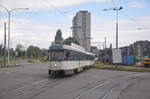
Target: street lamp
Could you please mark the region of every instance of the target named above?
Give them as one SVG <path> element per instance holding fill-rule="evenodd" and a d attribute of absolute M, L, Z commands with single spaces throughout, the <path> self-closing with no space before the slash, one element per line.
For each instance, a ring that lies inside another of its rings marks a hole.
<path fill-rule="evenodd" d="M 0 7 L 6 10 L 8 14 L 8 64 L 10 64 L 10 21 L 11 13 L 14 11 L 27 10 L 30 8 L 17 8 L 9 9 L 1 5 L 0 6 Z"/>
<path fill-rule="evenodd" d="M 122 10 L 124 8 L 122 7 L 118 7 L 114 8 L 104 9 L 101 10 L 106 11 L 112 10 L 116 11 L 116 49 L 118 49 L 118 11 Z"/>

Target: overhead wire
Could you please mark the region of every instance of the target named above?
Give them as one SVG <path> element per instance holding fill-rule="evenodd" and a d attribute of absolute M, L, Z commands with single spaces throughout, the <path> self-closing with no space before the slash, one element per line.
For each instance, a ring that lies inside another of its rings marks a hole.
<path fill-rule="evenodd" d="M 114 0 L 111 0 L 112 3 L 116 8 L 117 6 Z"/>
<path fill-rule="evenodd" d="M 0 8 L 0 13 L 2 13 L 0 16 L 0 34 L 2 37 L 0 38 L 1 40 L 0 41 L 0 45 L 2 43 L 3 45 L 3 42 L 4 38 L 3 40 L 4 32 L 3 34 L 4 31 L 4 23 L 6 22 L 7 24 L 7 16 L 3 13 L 8 13 L 4 11 L 1 10 L 4 10 Z"/>
<path fill-rule="evenodd" d="M 138 30 L 149 29 L 142 24 L 136 21 L 135 19 L 128 15 L 123 11 L 120 12 L 125 16 L 129 18 L 127 19 L 129 19 L 137 25 L 139 25 L 143 28 L 137 28 Z M 117 5 L 114 0 L 111 0 L 112 4 L 116 7 L 117 7 Z M 124 6 L 123 5 L 123 7 L 124 7 Z"/>
<path fill-rule="evenodd" d="M 125 11 L 121 11 L 122 14 L 130 19 L 130 20 L 138 25 L 139 25 L 143 28 L 136 28 L 139 29 L 147 29 L 144 25 L 136 21 L 135 19 L 128 15 L 123 12 Z"/>
<path fill-rule="evenodd" d="M 3 27 L 4 22 L 6 22 L 6 17 L 3 14 L 1 14 L 0 18 Z M 1 11 L 6 9 L 0 8 L 0 13 L 3 13 L 4 12 L 5 13 L 5 11 Z M 2 5 L 2 0 L 0 0 L 0 5 Z M 7 13 L 7 12 L 6 12 Z M 1 24 L 0 25 L 1 25 Z M 1 26 L 0 26 L 1 27 Z M 1 30 L 1 29 L 0 30 Z"/>
<path fill-rule="evenodd" d="M 58 12 L 60 15 L 62 15 L 64 18 L 65 19 L 70 22 L 72 19 L 70 19 L 70 17 L 67 16 L 66 13 L 68 13 L 68 12 L 62 12 L 61 10 L 59 10 L 59 8 L 54 5 L 50 2 L 48 0 L 44 0 L 49 8 L 51 6 L 54 10 L 56 10 L 56 12 Z M 71 32 L 70 32 L 70 28 L 69 28 L 69 32 L 68 33 L 69 33 L 69 36 Z M 70 33 L 69 32 L 70 32 Z"/>
<path fill-rule="evenodd" d="M 68 18 L 70 21 L 70 18 L 66 16 L 66 12 L 63 12 L 60 10 L 54 5 L 47 0 L 43 0 L 46 2 L 44 3 L 47 8 L 50 9 L 52 9 L 50 7 L 54 8 L 55 12 L 56 10 L 58 14 L 59 13 L 61 15 L 68 21 Z M 6 18 L 1 16 L 0 17 L 0 34 L 2 29 L 3 29 L 3 24 L 6 20 L 7 16 Z M 26 15 L 26 19 L 28 19 L 28 20 L 32 18 L 30 17 L 34 17 L 33 16 L 38 14 L 38 12 L 34 12 L 34 14 L 32 11 L 32 16 L 31 16 L 27 14 Z M 31 11 L 31 8 L 28 9 Z M 1 0 L 0 0 L 0 4 L 1 4 Z M 0 8 L 0 10 L 1 10 L 1 9 Z"/>
<path fill-rule="evenodd" d="M 63 12 L 57 8 L 57 7 L 47 0 L 43 0 L 47 3 L 45 4 L 49 4 L 48 6 L 49 8 L 49 5 L 53 8 L 55 9 L 53 10 L 55 10 L 60 14 L 67 20 L 70 20 L 70 18 L 66 16 L 66 13 L 65 15 L 66 12 Z"/>

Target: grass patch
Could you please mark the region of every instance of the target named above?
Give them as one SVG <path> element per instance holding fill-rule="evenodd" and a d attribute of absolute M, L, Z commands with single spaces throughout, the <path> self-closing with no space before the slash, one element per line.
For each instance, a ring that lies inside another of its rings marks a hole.
<path fill-rule="evenodd" d="M 3 60 L 0 60 L 0 65 L 3 65 Z"/>
<path fill-rule="evenodd" d="M 13 59 L 11 60 L 10 61 L 11 66 L 12 65 L 16 65 L 16 61 L 17 60 Z"/>
<path fill-rule="evenodd" d="M 45 59 L 41 59 L 40 62 L 47 62 L 49 61 Z"/>
<path fill-rule="evenodd" d="M 99 64 L 95 64 L 95 68 L 100 69 L 104 69 L 115 70 L 126 71 L 139 72 L 150 72 L 150 68 L 142 68 L 136 67 L 122 66 L 117 66 L 117 67 L 114 65 L 109 65 Z"/>
<path fill-rule="evenodd" d="M 10 60 L 10 66 L 16 66 L 16 61 L 17 60 L 14 59 Z M 4 61 L 2 60 L 0 60 L 0 66 L 4 66 Z M 6 66 L 8 66 L 7 59 L 6 61 Z"/>
<path fill-rule="evenodd" d="M 35 60 L 31 59 L 26 61 L 28 62 L 26 63 L 35 63 Z"/>

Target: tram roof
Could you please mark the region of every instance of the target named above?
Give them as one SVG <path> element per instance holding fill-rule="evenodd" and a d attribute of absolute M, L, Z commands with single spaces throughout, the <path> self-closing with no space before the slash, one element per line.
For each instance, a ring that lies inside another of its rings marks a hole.
<path fill-rule="evenodd" d="M 85 48 L 82 47 L 73 43 L 70 44 L 72 45 L 53 45 L 48 48 L 51 49 L 56 50 L 60 49 L 58 50 L 63 50 L 63 49 L 75 51 L 83 53 L 90 55 L 94 55 L 94 54 L 86 51 Z"/>
<path fill-rule="evenodd" d="M 86 51 L 85 48 L 82 47 L 73 43 L 71 43 L 71 46 L 67 45 L 63 45 L 63 48 L 66 49 L 80 52 L 90 55 L 94 55 L 94 54 Z"/>

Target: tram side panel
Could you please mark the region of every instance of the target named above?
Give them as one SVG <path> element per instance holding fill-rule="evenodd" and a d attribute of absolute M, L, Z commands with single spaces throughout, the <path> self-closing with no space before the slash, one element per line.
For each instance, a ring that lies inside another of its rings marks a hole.
<path fill-rule="evenodd" d="M 51 71 L 59 72 L 60 71 L 64 71 L 65 75 L 74 74 L 76 69 L 77 71 L 78 72 L 83 71 L 84 68 L 90 68 L 93 64 L 94 66 L 94 61 L 92 60 L 88 60 L 84 61 L 50 61 L 49 66 L 49 73 L 50 75 Z"/>

